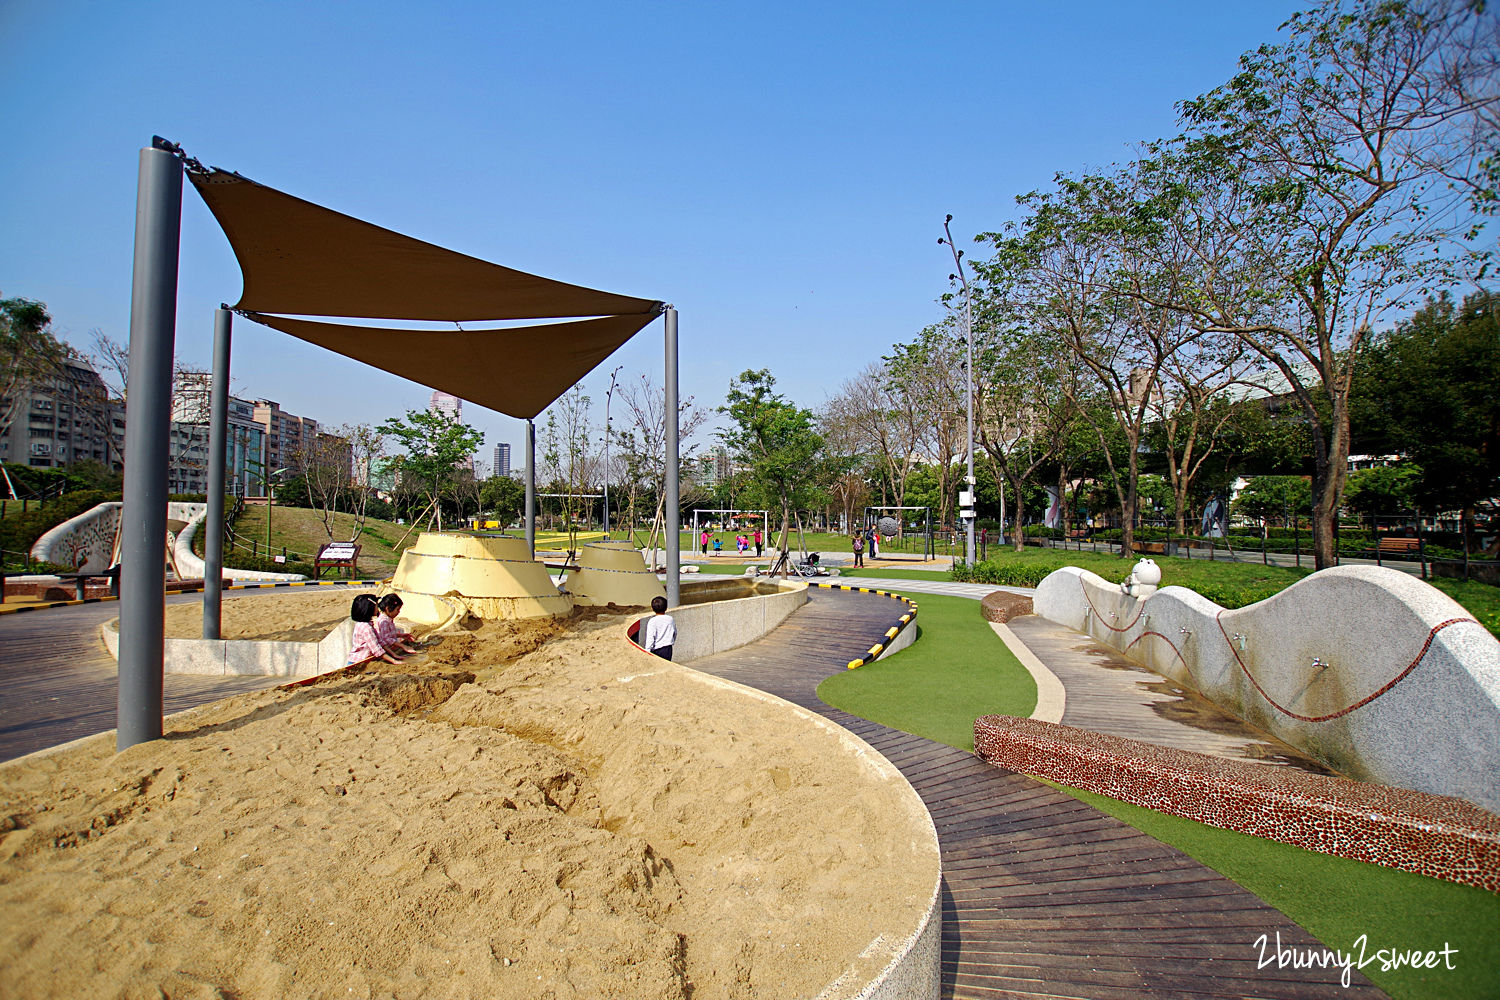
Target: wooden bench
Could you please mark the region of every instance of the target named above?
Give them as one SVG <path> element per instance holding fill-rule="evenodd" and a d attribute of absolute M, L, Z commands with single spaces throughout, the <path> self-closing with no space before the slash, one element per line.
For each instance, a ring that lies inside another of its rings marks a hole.
<path fill-rule="evenodd" d="M 1409 554 L 1418 550 L 1419 540 L 1415 538 L 1395 536 L 1387 536 L 1379 538 L 1378 545 L 1378 551 L 1382 554 Z"/>

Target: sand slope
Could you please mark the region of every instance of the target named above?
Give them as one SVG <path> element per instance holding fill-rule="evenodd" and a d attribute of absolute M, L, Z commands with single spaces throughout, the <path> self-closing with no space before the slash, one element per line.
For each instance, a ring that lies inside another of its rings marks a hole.
<path fill-rule="evenodd" d="M 847 995 L 854 980 L 836 983 L 852 967 L 861 980 L 889 961 L 888 949 L 924 915 L 938 869 L 930 821 L 911 812 L 912 793 L 878 760 L 857 758 L 827 723 L 789 720 L 787 707 L 645 655 L 621 639 L 622 617 L 580 618 L 554 639 L 496 623 L 443 643 L 419 662 L 289 690 L 241 696 L 179 717 L 168 737 L 114 756 L 111 736 L 0 768 L 0 954 L 7 996 L 235 997 L 719 997 Z"/>

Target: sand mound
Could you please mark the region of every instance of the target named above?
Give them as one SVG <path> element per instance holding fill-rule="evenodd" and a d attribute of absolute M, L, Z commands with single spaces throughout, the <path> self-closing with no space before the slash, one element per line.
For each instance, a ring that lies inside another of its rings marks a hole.
<path fill-rule="evenodd" d="M 476 632 L 448 638 L 412 664 L 227 700 L 177 718 L 168 737 L 114 756 L 111 736 L 0 769 L 0 953 L 8 996 L 237 997 L 683 997 L 816 996 L 853 967 L 863 979 L 889 960 L 879 945 L 911 933 L 936 876 L 936 857 L 910 817 L 909 792 L 815 724 L 789 725 L 786 708 L 644 655 L 620 639 L 622 618 L 596 615 L 541 638 L 522 623 L 487 623 Z"/>

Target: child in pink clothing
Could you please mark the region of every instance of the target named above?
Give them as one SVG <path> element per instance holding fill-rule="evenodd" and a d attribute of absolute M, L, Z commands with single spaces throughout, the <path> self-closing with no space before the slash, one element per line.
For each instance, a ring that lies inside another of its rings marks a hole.
<path fill-rule="evenodd" d="M 380 641 L 372 622 L 380 613 L 374 597 L 363 593 L 353 600 L 351 608 L 351 617 L 355 623 L 351 648 L 347 660 L 347 666 L 362 665 L 377 659 L 392 663 L 400 663 L 401 659 L 389 653 Z"/>
<path fill-rule="evenodd" d="M 414 637 L 411 633 L 400 630 L 394 623 L 404 603 L 396 593 L 389 593 L 380 598 L 378 605 L 380 613 L 374 622 L 377 636 L 385 650 L 399 655 L 400 651 L 411 653 L 418 652 L 418 648 L 412 644 Z"/>

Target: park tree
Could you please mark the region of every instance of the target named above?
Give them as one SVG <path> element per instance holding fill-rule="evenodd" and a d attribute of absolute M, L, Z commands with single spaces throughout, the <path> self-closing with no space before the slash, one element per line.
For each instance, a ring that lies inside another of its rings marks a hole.
<path fill-rule="evenodd" d="M 632 529 L 637 522 L 637 499 L 644 492 L 654 503 L 654 511 L 647 547 L 654 550 L 664 529 L 665 517 L 663 506 L 665 496 L 667 412 L 665 388 L 645 373 L 636 378 L 622 381 L 619 388 L 621 401 L 625 407 L 624 427 L 616 433 L 615 440 L 625 467 L 629 492 L 627 517 Z M 676 417 L 678 426 L 679 468 L 688 467 L 697 459 L 699 444 L 693 440 L 708 416 L 695 402 L 693 396 L 680 397 Z M 695 502 L 697 488 L 693 477 L 681 476 L 679 500 L 684 504 Z"/>
<path fill-rule="evenodd" d="M 1254 373 L 1256 355 L 1246 350 L 1237 337 L 1204 333 L 1165 358 L 1161 373 L 1161 392 L 1152 398 L 1153 441 L 1167 463 L 1167 479 L 1172 489 L 1177 532 L 1185 533 L 1195 490 L 1205 473 L 1215 467 L 1228 440 L 1237 410 L 1230 392 L 1240 389 Z"/>
<path fill-rule="evenodd" d="M 1139 175 L 1154 192 L 1153 213 L 1163 229 L 1163 264 L 1189 256 L 1194 262 L 1168 294 L 1146 289 L 1148 302 L 1184 311 L 1198 328 L 1234 334 L 1281 373 L 1311 430 L 1314 463 L 1313 548 L 1317 568 L 1334 565 L 1336 516 L 1346 479 L 1353 372 L 1374 330 L 1412 307 L 1429 291 L 1483 273 L 1490 257 L 1475 212 L 1493 178 L 1494 137 L 1484 126 L 1497 110 L 1496 20 L 1482 5 L 1460 0 L 1327 0 L 1287 21 L 1285 41 L 1243 55 L 1238 73 L 1223 86 L 1180 105 L 1184 136 L 1150 146 Z M 1327 419 L 1320 413 L 1315 389 L 1327 400 Z"/>
<path fill-rule="evenodd" d="M 893 353 L 882 358 L 887 374 L 903 405 L 909 406 L 915 416 L 919 454 L 924 455 L 936 473 L 938 490 L 934 507 L 939 524 L 953 524 L 962 469 L 954 463 L 966 455 L 967 411 L 965 396 L 966 377 L 964 372 L 966 344 L 958 322 L 951 315 L 942 322 L 928 327 L 909 343 L 893 345 Z"/>
<path fill-rule="evenodd" d="M 1313 512 L 1313 495 L 1308 477 L 1296 476 L 1257 476 L 1251 478 L 1232 502 L 1231 509 L 1234 514 L 1258 519 L 1280 520 L 1285 528 L 1291 526 L 1286 518 L 1302 516 Z"/>
<path fill-rule="evenodd" d="M 1132 174 L 1125 171 L 1077 177 L 1059 175 L 1054 190 L 1033 192 L 1016 199 L 1027 215 L 1002 232 L 981 235 L 993 244 L 996 254 L 983 273 L 1004 278 L 1009 295 L 1031 326 L 1061 340 L 1091 379 L 1068 383 L 1079 411 L 1095 428 L 1121 510 L 1122 554 L 1131 553 L 1138 500 L 1141 444 L 1163 408 L 1162 370 L 1175 355 L 1186 356 L 1201 334 L 1184 313 L 1156 301 L 1174 296 L 1177 274 L 1154 265 L 1148 247 L 1155 227 L 1141 225 Z M 1113 427 L 1125 435 L 1124 463 L 1117 463 L 1105 440 Z"/>
<path fill-rule="evenodd" d="M 523 483 L 511 476 L 491 476 L 484 479 L 480 488 L 479 502 L 484 511 L 493 513 L 502 524 L 507 524 L 520 518 L 524 512 L 526 488 Z"/>
<path fill-rule="evenodd" d="M 423 505 L 412 521 L 413 528 L 426 517 L 427 523 L 442 531 L 442 498 L 453 486 L 463 465 L 474 453 L 483 441 L 483 434 L 442 411 L 408 410 L 404 418 L 389 418 L 375 429 L 390 439 L 392 452 L 390 461 L 398 477 L 402 491 L 422 498 Z"/>
<path fill-rule="evenodd" d="M 30 388 L 44 383 L 49 384 L 61 375 L 64 362 L 72 355 L 69 348 L 56 337 L 52 330 L 50 314 L 43 303 L 23 298 L 0 299 L 0 434 L 9 428 L 17 416 Z"/>
<path fill-rule="evenodd" d="M 878 449 L 872 449 L 866 435 L 870 423 L 866 419 L 869 415 L 861 405 L 861 378 L 847 381 L 840 394 L 829 401 L 818 415 L 817 430 L 824 441 L 828 476 L 828 492 L 830 504 L 838 507 L 840 521 L 850 529 L 856 524 L 861 510 L 870 503 L 872 474 L 879 465 Z"/>
<path fill-rule="evenodd" d="M 384 457 L 385 435 L 369 424 L 346 424 L 330 432 L 320 433 L 311 441 L 299 443 L 291 458 L 309 507 L 318 512 L 329 541 L 356 541 L 363 531 L 368 518 L 372 471 Z M 337 538 L 336 515 L 341 512 L 348 516 L 347 538 Z"/>
<path fill-rule="evenodd" d="M 830 441 L 847 440 L 846 453 L 865 455 L 883 507 L 905 505 L 907 482 L 918 463 L 925 436 L 926 413 L 913 394 L 914 384 L 893 374 L 889 362 L 871 362 L 858 374 L 844 382 L 836 395 L 829 400 L 820 416 L 820 426 Z"/>
<path fill-rule="evenodd" d="M 1500 296 L 1484 291 L 1467 297 L 1460 307 L 1446 296 L 1435 298 L 1372 345 L 1360 366 L 1359 410 L 1388 450 L 1403 455 L 1421 469 L 1420 479 L 1410 485 L 1410 499 L 1425 511 L 1459 510 L 1469 526 L 1477 503 L 1500 495 L 1500 319 Z"/>
<path fill-rule="evenodd" d="M 570 550 L 580 514 L 592 505 L 584 499 L 602 471 L 602 456 L 595 448 L 589 411 L 591 400 L 583 391 L 581 385 L 576 384 L 549 407 L 541 436 L 543 473 L 554 484 L 554 491 L 562 494 L 564 521 L 570 536 Z"/>
<path fill-rule="evenodd" d="M 1389 466 L 1381 466 L 1349 472 L 1343 506 L 1361 517 L 1373 519 L 1394 514 L 1408 514 L 1417 508 L 1415 497 L 1422 480 L 1422 470 L 1413 464 L 1407 462 Z"/>
<path fill-rule="evenodd" d="M 1002 527 L 1007 515 L 1007 503 L 1013 504 L 1017 529 L 1011 541 L 1018 552 L 1023 546 L 1027 499 L 1043 471 L 1055 467 L 1059 481 L 1067 480 L 1066 446 L 1082 419 L 1077 403 L 1082 372 L 1071 352 L 1052 327 L 1036 322 L 1028 307 L 1033 303 L 1019 292 L 1025 283 L 1014 280 L 1007 261 L 998 256 L 994 261 L 974 265 L 980 284 L 975 332 L 975 427 L 982 458 L 998 488 L 997 506 Z"/>
<path fill-rule="evenodd" d="M 778 547 L 783 553 L 787 551 L 793 511 L 809 506 L 818 493 L 823 472 L 822 437 L 816 432 L 814 415 L 774 391 L 775 380 L 768 369 L 748 370 L 731 381 L 725 405 L 718 411 L 731 419 L 732 425 L 719 433 L 723 443 L 746 468 L 749 486 L 756 502 L 781 513 Z"/>

